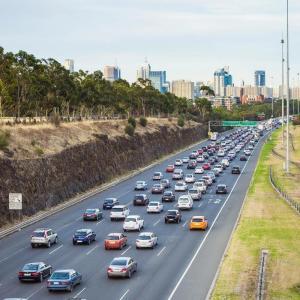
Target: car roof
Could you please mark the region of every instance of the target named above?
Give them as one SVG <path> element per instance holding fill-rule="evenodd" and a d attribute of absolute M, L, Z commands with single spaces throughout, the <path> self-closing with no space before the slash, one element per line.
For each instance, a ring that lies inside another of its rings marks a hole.
<path fill-rule="evenodd" d="M 161 202 L 157 201 L 150 201 L 149 204 L 152 203 L 158 203 L 159 204 Z"/>
<path fill-rule="evenodd" d="M 36 264 L 46 264 L 43 262 L 30 262 L 23 265 Z"/>
<path fill-rule="evenodd" d="M 118 236 L 122 235 L 122 233 L 110 233 L 106 236 Z"/>
<path fill-rule="evenodd" d="M 73 269 L 58 269 L 60 270 L 56 270 L 52 273 L 61 273 L 65 272 L 72 273 L 77 272 Z"/>
<path fill-rule="evenodd" d="M 178 212 L 178 210 L 172 209 L 171 209 L 166 212 Z"/>
<path fill-rule="evenodd" d="M 206 218 L 203 216 L 192 216 L 192 220 L 194 218 Z"/>
<path fill-rule="evenodd" d="M 140 215 L 128 215 L 127 218 L 140 218 Z"/>
<path fill-rule="evenodd" d="M 140 236 L 147 235 L 151 235 L 155 233 L 152 232 L 143 232 L 138 235 Z"/>
<path fill-rule="evenodd" d="M 88 228 L 82 228 L 84 229 L 80 229 L 76 230 L 76 232 L 81 231 L 92 231 L 92 229 Z"/>
<path fill-rule="evenodd" d="M 112 208 L 125 208 L 127 206 L 123 205 L 117 205 Z"/>
<path fill-rule="evenodd" d="M 126 257 L 120 256 L 118 257 L 113 258 L 113 260 L 119 260 L 120 259 L 121 260 L 126 260 L 127 261 L 133 258 L 129 257 Z"/>
<path fill-rule="evenodd" d="M 226 184 L 218 184 L 218 187 L 226 187 Z"/>
<path fill-rule="evenodd" d="M 34 232 L 41 232 L 51 230 L 53 229 L 47 228 L 37 228 L 39 229 L 35 229 Z"/>

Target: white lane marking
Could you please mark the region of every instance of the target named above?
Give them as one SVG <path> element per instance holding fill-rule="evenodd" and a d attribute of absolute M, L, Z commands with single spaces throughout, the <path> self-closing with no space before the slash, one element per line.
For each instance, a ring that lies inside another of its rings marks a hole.
<path fill-rule="evenodd" d="M 202 202 L 198 205 L 199 209 L 201 207 L 203 203 Z"/>
<path fill-rule="evenodd" d="M 126 250 L 121 253 L 121 255 L 123 255 L 130 249 L 131 249 L 132 246 L 129 246 Z"/>
<path fill-rule="evenodd" d="M 158 256 L 160 256 L 162 252 L 166 249 L 166 247 L 165 245 L 157 255 Z"/>
<path fill-rule="evenodd" d="M 96 245 L 96 246 L 87 252 L 86 255 L 88 255 L 92 253 L 93 251 L 99 247 L 99 245 Z"/>
<path fill-rule="evenodd" d="M 104 221 L 104 219 L 103 219 L 99 221 L 95 224 L 98 225 Z"/>
<path fill-rule="evenodd" d="M 81 218 L 82 220 L 82 216 L 78 216 L 80 217 L 76 218 L 76 221 L 80 220 Z"/>
<path fill-rule="evenodd" d="M 182 226 L 182 227 L 186 227 L 184 226 L 188 223 L 187 222 L 186 220 Z"/>
<path fill-rule="evenodd" d="M 127 294 L 128 294 L 130 290 L 128 289 L 121 297 L 119 300 L 123 300 Z"/>
<path fill-rule="evenodd" d="M 22 248 L 6 257 L 0 260 L 0 264 L 1 263 L 5 261 L 15 255 L 19 253 L 28 247 L 24 247 Z"/>
<path fill-rule="evenodd" d="M 86 287 L 85 287 L 75 295 L 74 298 L 77 298 L 80 294 L 86 290 Z"/>
<path fill-rule="evenodd" d="M 49 251 L 49 255 L 50 255 L 58 250 L 64 246 L 62 245 L 60 245 L 60 246 L 56 248 L 50 252 Z"/>
<path fill-rule="evenodd" d="M 191 260 L 187 266 L 185 270 L 179 279 L 171 293 L 169 297 L 168 296 L 168 300 L 171 300 L 173 297 L 179 286 L 183 280 L 193 263 L 204 244 L 211 231 L 215 224 L 218 218 L 230 197 L 241 176 L 249 161 L 248 159 L 244 166 L 241 173 L 236 180 L 229 194 L 219 211 L 204 237 L 202 241 L 197 249 L 194 254 Z"/>
<path fill-rule="evenodd" d="M 162 220 L 160 219 L 156 221 L 153 225 L 154 226 L 155 226 Z"/>
<path fill-rule="evenodd" d="M 44 285 L 42 286 L 34 292 L 27 297 L 25 298 L 28 300 L 29 299 L 41 290 L 45 288 Z"/>

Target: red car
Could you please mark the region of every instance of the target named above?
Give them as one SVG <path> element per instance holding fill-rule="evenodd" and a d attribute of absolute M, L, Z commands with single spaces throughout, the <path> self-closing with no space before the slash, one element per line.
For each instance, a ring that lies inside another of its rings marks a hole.
<path fill-rule="evenodd" d="M 202 166 L 203 170 L 210 170 L 211 168 L 210 164 L 208 163 L 204 163 Z"/>
<path fill-rule="evenodd" d="M 127 237 L 122 233 L 109 233 L 104 242 L 105 250 L 114 249 L 121 249 L 126 246 L 127 242 Z"/>
<path fill-rule="evenodd" d="M 203 154 L 203 150 L 201 149 L 196 150 L 198 151 L 198 155 L 202 155 Z"/>
<path fill-rule="evenodd" d="M 173 172 L 175 168 L 175 166 L 173 165 L 168 165 L 166 169 L 166 172 L 170 173 L 174 173 Z"/>

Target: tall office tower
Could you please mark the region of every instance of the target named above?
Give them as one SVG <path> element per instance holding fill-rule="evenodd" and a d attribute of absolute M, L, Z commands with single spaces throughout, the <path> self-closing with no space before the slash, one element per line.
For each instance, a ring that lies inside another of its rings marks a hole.
<path fill-rule="evenodd" d="M 256 70 L 254 74 L 254 78 L 255 86 L 260 86 L 262 87 L 266 85 L 265 75 L 265 71 L 263 70 Z"/>
<path fill-rule="evenodd" d="M 121 71 L 118 67 L 114 66 L 105 66 L 103 71 L 103 75 L 104 79 L 108 80 L 108 81 L 112 82 L 121 78 Z"/>
<path fill-rule="evenodd" d="M 228 67 L 224 67 L 224 68 L 218 70 L 214 72 L 214 91 L 216 96 L 225 96 L 226 94 L 226 87 L 232 85 L 232 75 L 229 74 L 229 69 Z"/>
<path fill-rule="evenodd" d="M 190 81 L 180 80 L 175 80 L 177 81 L 172 81 L 171 88 L 171 93 L 175 94 L 178 97 L 184 97 L 188 99 L 194 99 L 194 82 Z"/>
<path fill-rule="evenodd" d="M 145 64 L 140 67 L 137 71 L 137 79 L 141 78 L 142 79 L 149 79 L 151 68 L 150 64 L 146 61 Z"/>
<path fill-rule="evenodd" d="M 72 59 L 65 59 L 64 64 L 65 69 L 69 70 L 71 73 L 74 72 L 74 60 Z"/>

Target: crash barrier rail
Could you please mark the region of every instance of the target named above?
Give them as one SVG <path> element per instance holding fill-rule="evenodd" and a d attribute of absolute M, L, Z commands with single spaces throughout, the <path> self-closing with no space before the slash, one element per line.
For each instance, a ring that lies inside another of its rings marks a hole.
<path fill-rule="evenodd" d="M 293 199 L 283 190 L 276 184 L 276 180 L 275 180 L 272 168 L 272 166 L 270 166 L 269 171 L 269 178 L 271 183 L 273 187 L 280 195 L 283 199 L 285 199 L 288 204 L 299 214 L 300 214 L 300 203 L 299 203 Z"/>
<path fill-rule="evenodd" d="M 257 290 L 256 300 L 262 300 L 264 299 L 265 291 L 265 281 L 266 265 L 268 253 L 268 250 L 262 250 L 261 253 L 260 260 L 260 264 L 258 277 Z"/>
<path fill-rule="evenodd" d="M 285 157 L 276 151 L 277 150 L 272 149 L 272 154 L 278 157 L 283 160 L 285 160 Z M 294 165 L 298 168 L 300 168 L 300 163 L 298 162 L 294 162 L 296 161 L 289 160 L 290 163 Z"/>

